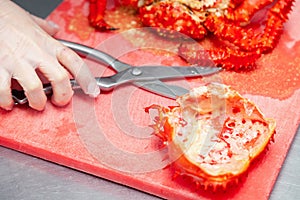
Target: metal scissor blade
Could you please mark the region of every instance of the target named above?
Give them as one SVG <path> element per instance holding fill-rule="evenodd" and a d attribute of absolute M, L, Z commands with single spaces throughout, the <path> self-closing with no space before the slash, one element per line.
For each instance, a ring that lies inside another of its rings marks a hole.
<path fill-rule="evenodd" d="M 135 81 L 143 80 L 164 79 L 174 78 L 193 77 L 200 77 L 204 76 L 211 75 L 220 71 L 223 68 L 213 67 L 186 67 L 180 66 L 182 67 L 164 66 L 145 66 L 141 67 L 133 67 L 125 71 L 127 72 L 121 75 L 125 77 L 128 79 L 137 80 Z"/>
<path fill-rule="evenodd" d="M 210 75 L 219 71 L 222 68 L 216 68 L 194 67 L 177 67 L 155 66 L 146 66 L 144 67 L 131 67 L 116 74 L 108 77 L 96 77 L 97 83 L 99 87 L 103 90 L 109 90 L 119 85 L 130 82 L 141 81 L 149 81 L 161 79 L 179 78 L 188 77 L 201 77 L 206 75 Z"/>
<path fill-rule="evenodd" d="M 176 98 L 185 94 L 189 92 L 189 90 L 179 86 L 167 84 L 163 82 L 158 80 L 156 80 L 152 81 L 143 82 L 137 81 L 133 84 L 144 89 L 155 94 L 157 94 L 161 96 L 173 99 L 177 99 Z"/>
<path fill-rule="evenodd" d="M 219 67 L 208 67 L 200 66 L 202 67 L 194 66 L 189 66 L 185 67 L 181 66 L 177 67 L 175 66 L 171 66 L 173 67 L 164 67 L 164 69 L 160 69 L 160 73 L 162 77 L 164 72 L 166 76 L 166 78 L 174 73 L 174 77 L 176 77 L 176 73 L 178 75 L 183 75 L 179 77 L 195 77 L 212 75 L 213 74 L 221 71 L 223 69 Z M 173 72 L 173 73 L 171 72 L 172 70 Z M 164 78 L 163 76 L 162 78 Z"/>

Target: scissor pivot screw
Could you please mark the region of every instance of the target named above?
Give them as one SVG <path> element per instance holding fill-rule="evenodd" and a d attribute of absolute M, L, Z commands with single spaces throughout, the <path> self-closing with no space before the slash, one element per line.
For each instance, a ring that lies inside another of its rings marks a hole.
<path fill-rule="evenodd" d="M 138 76 L 142 74 L 142 70 L 138 68 L 133 68 L 131 73 L 133 74 L 131 75 Z"/>

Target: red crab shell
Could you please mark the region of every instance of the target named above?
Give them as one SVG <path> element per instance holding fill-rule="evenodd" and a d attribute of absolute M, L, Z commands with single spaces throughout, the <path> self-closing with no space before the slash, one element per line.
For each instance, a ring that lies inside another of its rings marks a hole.
<path fill-rule="evenodd" d="M 144 26 L 156 27 L 157 32 L 164 36 L 175 36 L 179 32 L 197 40 L 200 40 L 208 36 L 212 47 L 205 48 L 211 59 L 216 65 L 228 70 L 241 71 L 247 71 L 255 69 L 257 60 L 264 54 L 269 53 L 275 48 L 284 30 L 284 24 L 288 19 L 288 15 L 292 9 L 295 0 L 116 0 L 117 4 L 135 7 L 139 17 Z M 102 31 L 109 30 L 115 30 L 115 28 L 107 24 L 104 19 L 104 16 L 107 0 L 90 0 L 90 7 L 89 20 L 92 26 Z M 189 47 L 183 45 L 178 51 L 181 56 L 190 64 L 199 65 L 203 65 L 203 50 L 194 50 Z"/>
<path fill-rule="evenodd" d="M 168 145 L 169 157 L 175 170 L 176 174 L 190 177 L 199 185 L 203 185 L 205 189 L 212 185 L 214 189 L 219 186 L 226 188 L 227 183 L 237 182 L 238 178 L 246 172 L 251 162 L 262 153 L 267 146 L 269 142 L 273 140 L 273 135 L 275 132 L 275 123 L 274 119 L 265 118 L 255 104 L 243 97 L 237 92 L 225 85 L 214 83 L 191 90 L 190 93 L 182 96 L 177 99 L 178 106 L 169 108 L 156 105 L 152 105 L 147 109 L 157 109 L 160 113 L 155 119 L 154 130 L 155 134 L 161 138 Z"/>

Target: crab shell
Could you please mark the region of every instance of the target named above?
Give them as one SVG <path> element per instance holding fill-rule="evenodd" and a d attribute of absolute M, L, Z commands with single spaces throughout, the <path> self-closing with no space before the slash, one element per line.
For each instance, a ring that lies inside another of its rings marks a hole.
<path fill-rule="evenodd" d="M 250 101 L 229 87 L 218 83 L 212 83 L 191 90 L 190 93 L 182 96 L 177 99 L 178 106 L 169 108 L 156 105 L 149 106 L 149 109 L 157 109 L 160 113 L 155 119 L 155 123 L 153 127 L 156 135 L 162 139 L 168 147 L 169 158 L 174 168 L 176 174 L 191 177 L 193 181 L 207 189 L 211 185 L 214 190 L 220 186 L 226 189 L 227 183 L 238 182 L 239 177 L 246 172 L 251 162 L 262 153 L 267 146 L 269 142 L 273 140 L 273 136 L 275 132 L 275 120 L 264 117 L 260 110 Z"/>

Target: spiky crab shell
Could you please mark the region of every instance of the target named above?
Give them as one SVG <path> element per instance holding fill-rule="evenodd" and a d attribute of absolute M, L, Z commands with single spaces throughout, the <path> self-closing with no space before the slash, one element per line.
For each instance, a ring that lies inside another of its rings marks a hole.
<path fill-rule="evenodd" d="M 182 96 L 177 99 L 179 106 L 168 108 L 156 105 L 150 107 L 159 111 L 159 115 L 155 120 L 154 128 L 155 134 L 162 138 L 168 146 L 169 156 L 175 169 L 177 174 L 189 176 L 198 184 L 209 185 L 226 187 L 229 182 L 235 182 L 248 168 L 252 160 L 260 155 L 272 139 L 275 132 L 275 128 L 276 124 L 274 119 L 265 118 L 261 111 L 256 106 L 256 105 L 229 87 L 221 84 L 212 83 L 192 90 L 191 89 L 190 93 Z"/>

